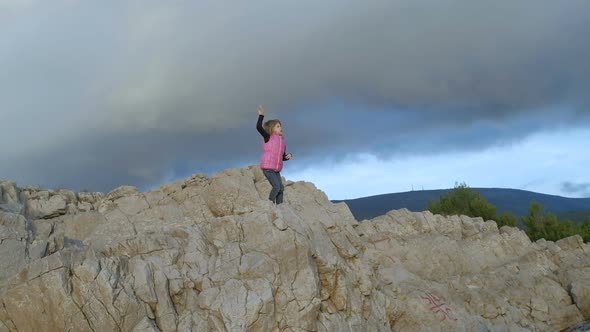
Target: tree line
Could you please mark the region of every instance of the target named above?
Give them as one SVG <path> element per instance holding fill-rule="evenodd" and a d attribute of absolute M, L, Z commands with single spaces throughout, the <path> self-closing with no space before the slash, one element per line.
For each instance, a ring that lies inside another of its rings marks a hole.
<path fill-rule="evenodd" d="M 466 215 L 472 217 L 480 217 L 486 220 L 495 220 L 499 227 L 506 226 L 516 227 L 520 218 L 520 224 L 532 242 L 542 238 L 549 241 L 554 241 L 577 234 L 583 237 L 585 242 L 590 242 L 590 218 L 587 218 L 584 222 L 577 224 L 569 220 L 561 220 L 556 214 L 546 211 L 544 207 L 538 202 L 531 202 L 528 209 L 528 214 L 519 218 L 510 212 L 506 212 L 498 214 L 497 208 L 486 199 L 481 193 L 469 187 L 464 182 L 455 186 L 453 190 L 444 195 L 437 201 L 430 201 L 428 210 L 435 214 L 448 215 Z"/>

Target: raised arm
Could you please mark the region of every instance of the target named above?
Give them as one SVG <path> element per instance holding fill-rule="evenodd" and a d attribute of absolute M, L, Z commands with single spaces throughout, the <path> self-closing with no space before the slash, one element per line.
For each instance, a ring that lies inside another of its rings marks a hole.
<path fill-rule="evenodd" d="M 259 107 L 258 105 L 258 118 L 256 128 L 257 130 L 261 135 L 264 139 L 265 142 L 269 142 L 270 136 L 266 131 L 263 126 L 264 112 L 264 107 L 260 105 Z"/>

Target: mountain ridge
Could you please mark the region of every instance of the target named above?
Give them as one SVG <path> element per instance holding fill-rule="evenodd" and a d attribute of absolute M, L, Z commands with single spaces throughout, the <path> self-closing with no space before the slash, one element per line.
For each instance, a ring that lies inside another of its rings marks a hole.
<path fill-rule="evenodd" d="M 518 216 L 523 216 L 527 214 L 530 203 L 534 201 L 539 202 L 545 207 L 545 211 L 561 215 L 565 215 L 573 213 L 581 213 L 578 218 L 583 218 L 590 215 L 590 198 L 572 198 L 556 195 L 539 193 L 520 189 L 506 188 L 471 188 L 481 193 L 491 204 L 498 208 L 498 213 L 511 212 Z M 419 190 L 396 193 L 383 194 L 344 200 L 331 200 L 336 203 L 343 202 L 348 205 L 357 220 L 371 219 L 395 209 L 406 208 L 412 211 L 423 211 L 428 209 L 428 203 L 432 200 L 436 200 L 453 189 L 436 189 L 432 190 Z M 572 220 L 578 222 L 583 220 Z"/>

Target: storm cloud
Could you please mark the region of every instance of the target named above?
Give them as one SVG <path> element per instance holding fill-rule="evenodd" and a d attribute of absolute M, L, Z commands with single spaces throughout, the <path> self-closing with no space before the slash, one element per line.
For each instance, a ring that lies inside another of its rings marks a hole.
<path fill-rule="evenodd" d="M 232 3 L 224 1 L 106 1 L 91 3 L 71 0 L 39 1 L 0 0 L 0 116 L 1 125 L 0 177 L 18 180 L 22 183 L 106 191 L 122 183 L 148 187 L 176 177 L 196 172 L 209 172 L 257 160 L 260 140 L 253 128 L 257 104 L 266 104 L 268 116 L 282 118 L 290 146 L 303 164 L 321 158 L 339 158 L 345 154 L 370 152 L 380 155 L 440 153 L 451 150 L 479 149 L 493 145 L 510 144 L 532 133 L 564 126 L 587 126 L 590 101 L 590 45 L 584 33 L 590 30 L 590 3 L 583 0 L 560 2 L 542 0 L 475 2 L 465 0 L 391 1 L 303 1 L 278 3 L 271 1 Z"/>
<path fill-rule="evenodd" d="M 586 196 L 586 197 L 590 195 L 590 183 L 575 183 L 567 181 L 562 183 L 562 191 L 563 191 L 572 195 Z"/>

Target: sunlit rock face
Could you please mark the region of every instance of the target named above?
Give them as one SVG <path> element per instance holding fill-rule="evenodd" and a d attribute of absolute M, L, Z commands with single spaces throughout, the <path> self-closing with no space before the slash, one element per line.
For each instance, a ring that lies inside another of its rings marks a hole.
<path fill-rule="evenodd" d="M 198 175 L 144 193 L 125 185 L 107 194 L 20 188 L 10 181 L 0 183 L 0 331 L 399 331 L 559 331 L 590 319 L 590 246 L 576 236 L 553 243 L 542 240 L 532 243 L 523 231 L 507 227 L 498 230 L 495 222 L 461 216 L 444 217 L 427 212 L 393 211 L 372 220 L 357 222 L 345 204 L 334 204 L 311 183 L 286 181 L 285 203 L 277 206 L 266 199 L 271 187 L 257 167 L 228 170 L 212 177 Z"/>

